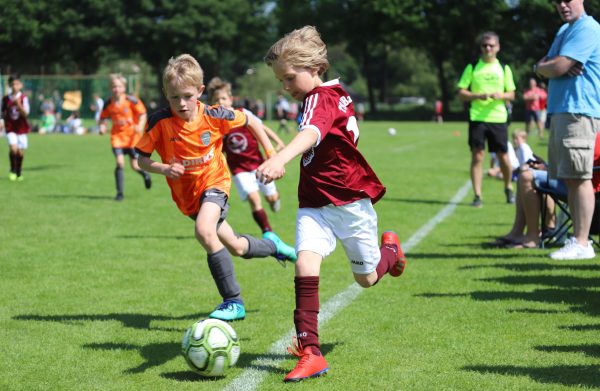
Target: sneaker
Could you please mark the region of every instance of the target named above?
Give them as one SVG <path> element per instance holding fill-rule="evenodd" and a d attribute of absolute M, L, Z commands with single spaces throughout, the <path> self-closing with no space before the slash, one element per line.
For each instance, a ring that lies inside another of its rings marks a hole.
<path fill-rule="evenodd" d="M 272 211 L 276 213 L 280 211 L 281 207 L 281 203 L 280 199 L 278 199 L 272 203 L 270 203 L 270 207 Z"/>
<path fill-rule="evenodd" d="M 588 245 L 585 247 L 580 245 L 575 238 L 572 237 L 566 240 L 564 246 L 560 249 L 549 254 L 551 259 L 558 260 L 574 260 L 591 259 L 595 257 L 595 253 L 592 245 L 592 241 L 588 241 Z"/>
<path fill-rule="evenodd" d="M 294 369 L 284 378 L 284 382 L 297 382 L 309 378 L 318 377 L 326 373 L 329 369 L 328 364 L 322 354 L 314 354 L 311 347 L 302 348 L 301 343 L 294 337 L 292 344 L 292 346 L 288 347 L 288 352 L 295 356 L 300 358 Z"/>
<path fill-rule="evenodd" d="M 24 181 L 24 177 L 22 176 L 17 176 L 16 180 L 19 182 L 20 182 Z"/>
<path fill-rule="evenodd" d="M 399 239 L 396 233 L 392 231 L 387 231 L 382 234 L 381 241 L 381 246 L 387 246 L 393 249 L 396 254 L 396 262 L 393 268 L 389 272 L 390 276 L 396 277 L 400 276 L 403 272 L 405 268 L 406 264 L 406 258 L 401 248 Z"/>
<path fill-rule="evenodd" d="M 17 176 L 16 173 L 11 172 L 8 177 L 10 181 L 15 181 L 17 180 Z"/>
<path fill-rule="evenodd" d="M 471 206 L 477 208 L 481 208 L 482 206 L 482 201 L 480 196 L 476 195 L 473 200 L 471 204 Z"/>
<path fill-rule="evenodd" d="M 209 314 L 209 318 L 217 319 L 225 321 L 244 320 L 246 314 L 244 305 L 235 301 L 226 300 L 218 306 L 216 308 L 213 312 Z"/>
<path fill-rule="evenodd" d="M 506 198 L 506 202 L 510 204 L 514 204 L 516 201 L 516 199 L 512 189 L 508 188 L 505 188 L 504 190 Z"/>
<path fill-rule="evenodd" d="M 152 185 L 151 175 L 147 174 L 144 177 L 144 184 L 146 189 L 151 189 Z"/>
<path fill-rule="evenodd" d="M 294 248 L 284 243 L 274 232 L 268 231 L 263 233 L 262 237 L 273 242 L 275 244 L 276 250 L 275 258 L 281 261 L 285 261 L 286 260 L 295 263 L 297 259 L 297 256 Z"/>
<path fill-rule="evenodd" d="M 122 201 L 124 199 L 124 195 L 122 193 L 118 193 L 115 197 L 114 200 L 117 201 Z"/>

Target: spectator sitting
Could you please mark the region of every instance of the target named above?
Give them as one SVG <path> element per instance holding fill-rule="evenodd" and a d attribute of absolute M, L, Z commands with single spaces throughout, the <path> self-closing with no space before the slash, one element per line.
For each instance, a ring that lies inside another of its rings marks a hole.
<path fill-rule="evenodd" d="M 512 180 L 515 181 L 516 180 L 516 176 L 515 172 L 518 172 L 520 165 L 514 148 L 511 142 L 507 142 L 507 152 L 511 168 L 512 176 Z M 501 180 L 503 179 L 502 171 L 496 153 L 492 152 L 490 154 L 490 167 L 488 170 L 488 176 L 494 177 Z"/>
<path fill-rule="evenodd" d="M 512 135 L 512 144 L 508 141 L 508 154 L 512 170 L 512 180 L 516 181 L 519 173 L 519 169 L 529 161 L 536 159 L 531 148 L 527 143 L 527 133 L 522 130 L 515 130 Z M 488 176 L 494 176 L 499 179 L 502 179 L 502 173 L 495 153 L 491 153 L 491 167 L 488 171 Z"/>
<path fill-rule="evenodd" d="M 66 129 L 65 133 L 67 133 L 81 135 L 85 134 L 85 129 L 82 125 L 82 121 L 79 115 L 79 111 L 75 111 L 67 118 L 66 125 Z"/>
<path fill-rule="evenodd" d="M 42 115 L 40 119 L 39 130 L 39 134 L 42 134 L 51 133 L 55 130 L 56 122 L 56 118 L 51 110 L 47 109 L 46 109 Z"/>

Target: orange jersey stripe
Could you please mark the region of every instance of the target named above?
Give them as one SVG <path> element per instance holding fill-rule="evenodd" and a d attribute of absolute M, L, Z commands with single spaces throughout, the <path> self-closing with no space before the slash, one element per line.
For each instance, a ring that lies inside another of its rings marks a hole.
<path fill-rule="evenodd" d="M 113 97 L 109 98 L 101 113 L 100 119 L 109 119 L 112 121 L 111 136 L 111 144 L 113 148 L 133 148 L 141 138 L 141 134 L 135 132 L 134 125 L 137 124 L 140 116 L 146 113 L 146 109 L 142 101 L 132 96 L 122 96 L 117 100 Z"/>
<path fill-rule="evenodd" d="M 193 122 L 186 122 L 171 112 L 169 108 L 165 108 L 151 115 L 146 131 L 136 146 L 139 153 L 149 157 L 154 150 L 160 155 L 162 163 L 167 164 L 178 162 L 185 167 L 185 174 L 178 180 L 167 179 L 173 199 L 182 213 L 189 216 L 198 213 L 200 196 L 206 189 L 215 188 L 229 194 L 231 181 L 225 158 L 222 152 L 223 142 L 223 136 L 227 134 L 234 128 L 245 126 L 247 119 L 245 113 L 225 109 L 219 106 L 209 107 L 198 101 L 198 115 Z"/>

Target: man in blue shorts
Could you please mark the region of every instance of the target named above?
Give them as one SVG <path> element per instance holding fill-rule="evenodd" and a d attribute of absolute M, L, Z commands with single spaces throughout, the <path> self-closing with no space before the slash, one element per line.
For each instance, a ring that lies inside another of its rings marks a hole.
<path fill-rule="evenodd" d="M 493 32 L 485 32 L 480 39 L 481 57 L 476 63 L 467 65 L 457 85 L 459 89 L 458 95 L 461 100 L 470 104 L 469 115 L 469 144 L 472 155 L 470 173 L 474 194 L 473 207 L 482 207 L 482 195 L 481 191 L 485 142 L 487 140 L 489 152 L 495 152 L 498 158 L 503 175 L 507 202 L 514 203 L 515 199 L 512 188 L 511 177 L 512 170 L 507 153 L 508 132 L 506 103 L 514 100 L 515 85 L 510 67 L 499 62 L 496 56 L 500 49 L 499 36 Z"/>
<path fill-rule="evenodd" d="M 590 259 L 596 257 L 588 237 L 595 205 L 595 197 L 591 180 L 593 170 L 594 146 L 596 134 L 600 128 L 600 48 L 600 24 L 592 17 L 586 14 L 582 0 L 552 1 L 565 24 L 560 28 L 547 55 L 534 65 L 534 72 L 549 79 L 548 102 L 548 112 L 551 116 L 549 145 L 548 150 L 550 177 L 564 180 L 568 190 L 568 201 L 573 223 L 573 237 L 567 240 L 564 247 L 550 254 L 551 259 L 562 260 Z"/>

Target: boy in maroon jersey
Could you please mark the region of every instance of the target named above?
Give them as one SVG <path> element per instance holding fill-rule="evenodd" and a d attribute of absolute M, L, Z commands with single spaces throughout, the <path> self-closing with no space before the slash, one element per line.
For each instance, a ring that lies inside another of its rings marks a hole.
<path fill-rule="evenodd" d="M 27 97 L 22 91 L 23 85 L 20 79 L 19 75 L 14 74 L 9 77 L 8 81 L 12 91 L 2 99 L 2 118 L 4 119 L 7 138 L 9 146 L 10 171 L 9 178 L 12 181 L 23 181 L 22 166 L 24 156 L 24 152 L 28 145 L 28 140 L 27 135 L 30 131 L 30 126 L 28 120 L 30 109 L 29 101 Z"/>
<path fill-rule="evenodd" d="M 280 196 L 274 182 L 267 184 L 260 183 L 256 178 L 255 170 L 264 160 L 259 148 L 258 142 L 246 125 L 233 129 L 223 139 L 223 150 L 226 154 L 227 162 L 232 175 L 233 182 L 242 200 L 249 202 L 253 217 L 263 233 L 272 231 L 267 215 L 262 206 L 260 192 L 264 194 L 273 211 L 278 212 L 280 208 Z M 233 98 L 230 84 L 215 76 L 209 83 L 207 88 L 213 104 L 218 104 L 233 111 Z M 276 144 L 275 148 L 280 151 L 285 145 L 282 140 L 270 129 L 262 124 L 261 120 L 248 110 L 240 108 L 246 115 L 255 117 L 262 126 L 269 138 Z M 268 156 L 275 151 L 265 151 Z"/>
<path fill-rule="evenodd" d="M 304 109 L 298 133 L 284 149 L 257 168 L 257 175 L 261 181 L 268 182 L 282 177 L 285 172 L 284 164 L 300 154 L 299 210 L 297 216 L 296 241 L 297 260 L 295 281 L 296 305 L 294 319 L 297 335 L 288 351 L 300 358 L 296 366 L 285 378 L 285 382 L 298 381 L 325 373 L 329 368 L 319 349 L 318 330 L 319 299 L 318 294 L 320 266 L 323 259 L 335 249 L 336 238 L 340 240 L 349 259 L 356 283 L 366 288 L 374 285 L 387 273 L 395 277 L 402 275 L 406 261 L 396 233 L 389 231 L 383 233 L 380 248 L 377 239 L 377 216 L 372 205 L 384 195 L 385 188 L 357 148 L 359 132 L 352 99 L 336 79 L 323 83 L 320 77 L 328 68 L 327 50 L 316 29 L 310 25 L 288 34 L 273 45 L 265 56 L 265 60 L 288 93 L 295 99 L 303 102 Z"/>

